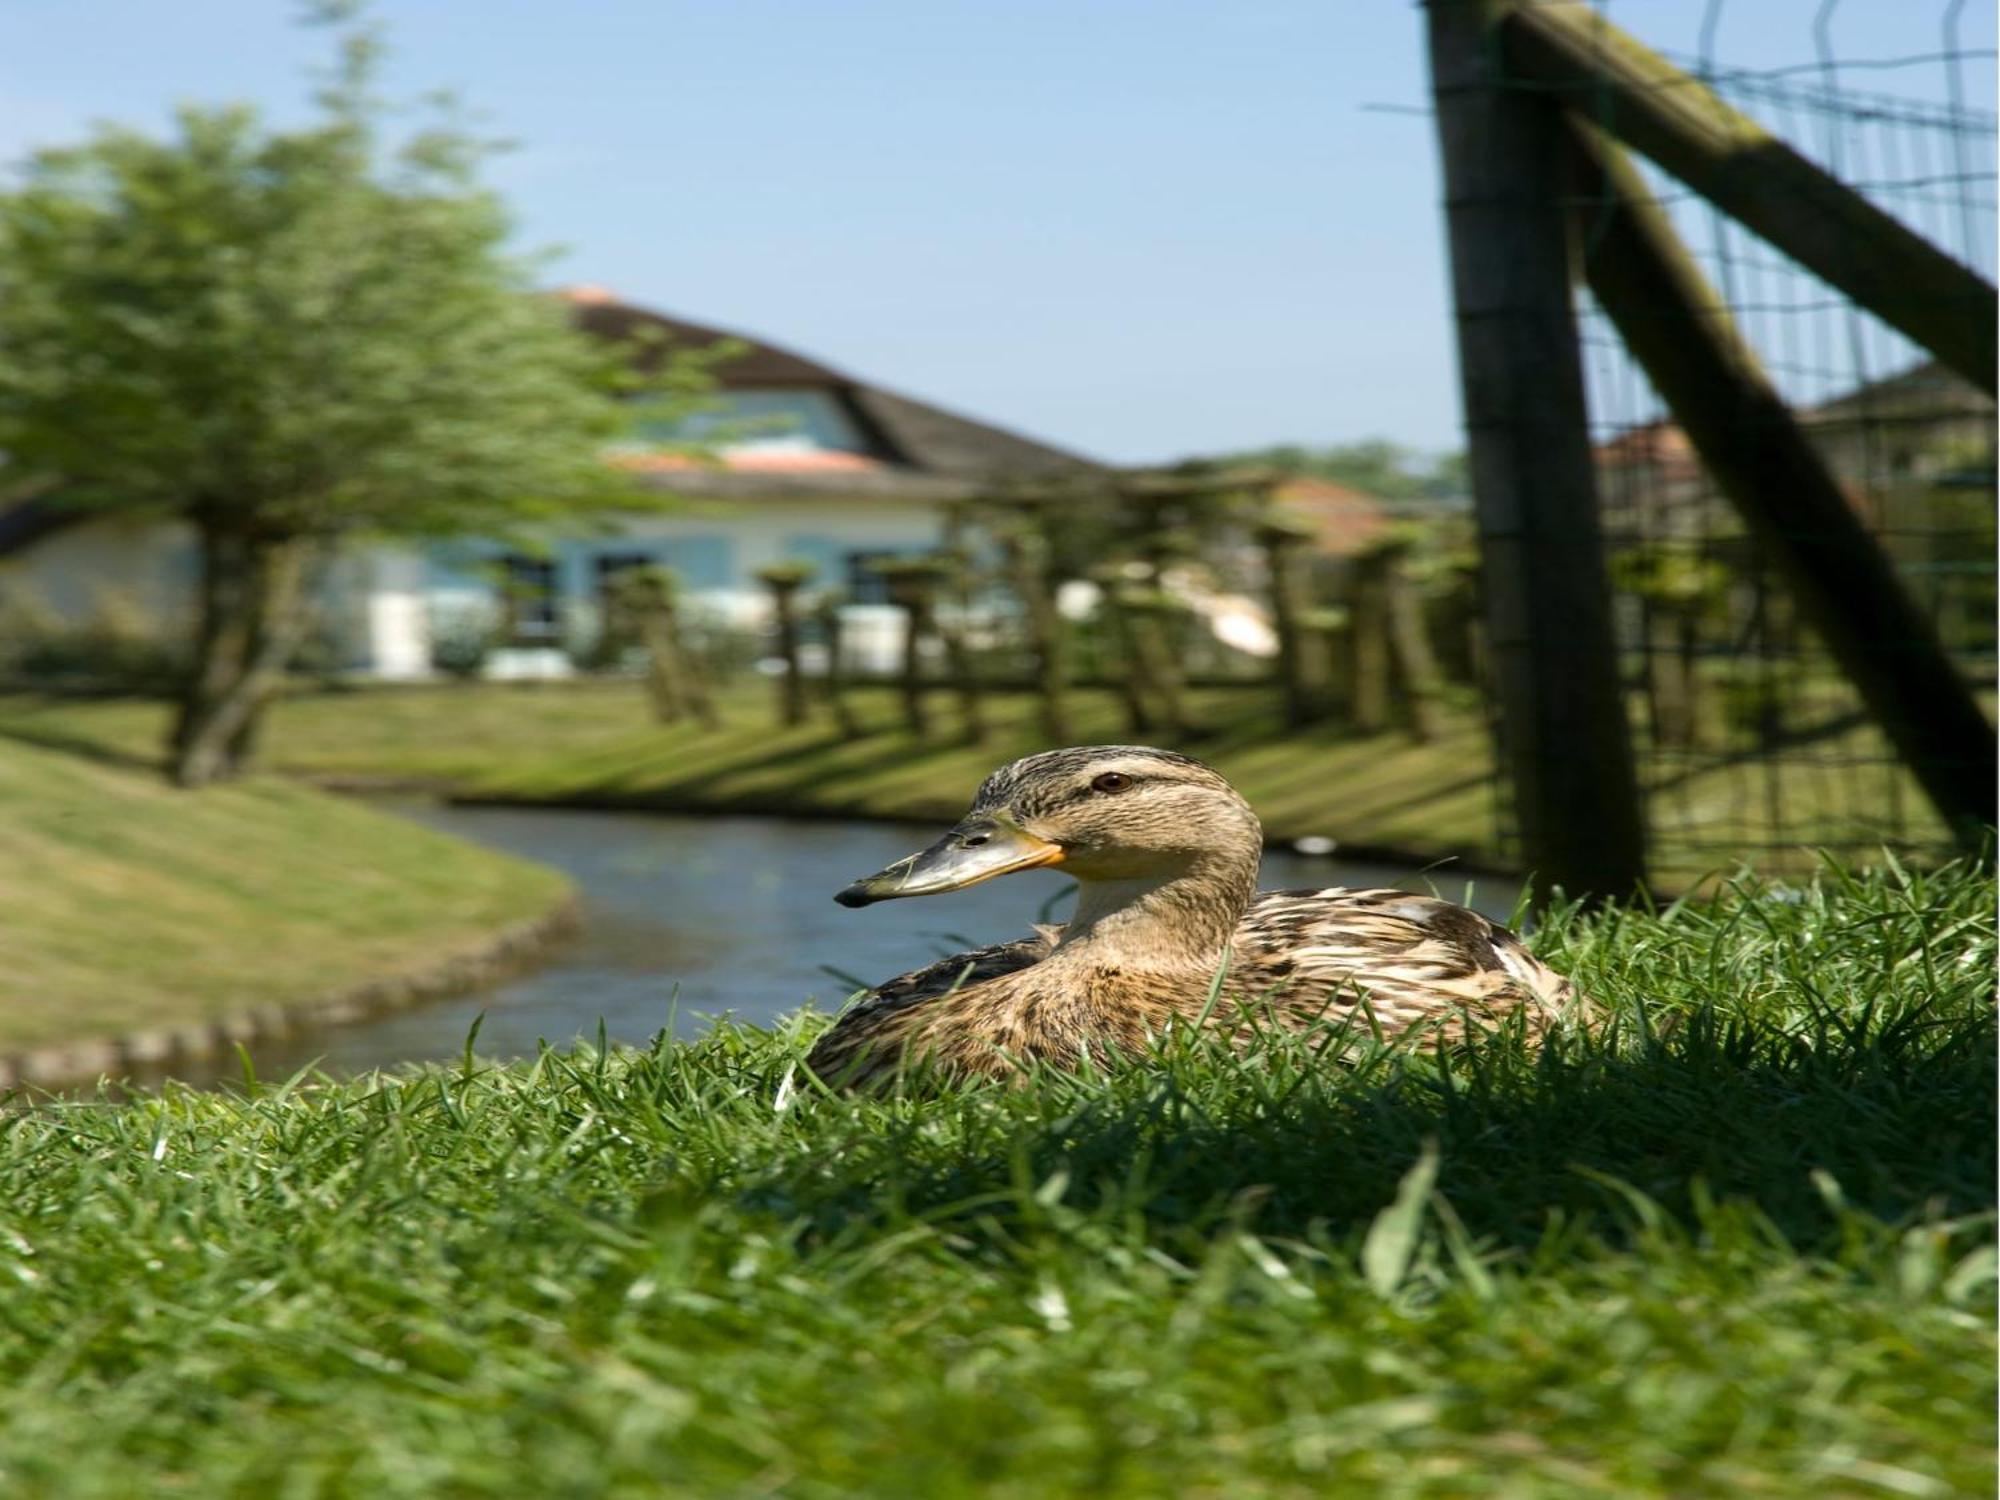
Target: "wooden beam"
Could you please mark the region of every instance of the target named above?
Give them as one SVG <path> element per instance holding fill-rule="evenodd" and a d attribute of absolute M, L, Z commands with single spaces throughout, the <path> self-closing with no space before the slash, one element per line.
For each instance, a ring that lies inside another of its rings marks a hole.
<path fill-rule="evenodd" d="M 1494 27 L 1504 7 L 1495 0 L 1428 0 L 1429 45 L 1442 159 L 1469 463 L 1479 532 L 1502 757 L 1526 863 L 1541 878 L 1576 896 L 1623 897 L 1645 877 L 1643 825 L 1615 647 L 1579 355 L 1563 197 L 1567 135 L 1561 110 L 1548 99 L 1507 87 L 1498 74 Z"/>
<path fill-rule="evenodd" d="M 1573 121 L 1571 146 L 1576 176 L 1572 210 L 1587 282 L 1628 348 L 1672 410 L 1712 476 L 1785 571 L 1806 614 L 1947 823 L 1971 843 L 1995 818 L 1996 735 L 1938 638 L 1761 365 L 1629 158 L 1596 128 Z"/>
<path fill-rule="evenodd" d="M 1993 285 L 1778 139 L 1699 82 L 1612 24 L 1593 8 L 1510 2 L 1502 27 L 1503 53 L 1510 72 L 1542 84 L 1583 118 L 1619 137 L 1774 246 L 1918 344 L 1991 396 L 1996 391 L 1995 325 L 2000 303 Z"/>

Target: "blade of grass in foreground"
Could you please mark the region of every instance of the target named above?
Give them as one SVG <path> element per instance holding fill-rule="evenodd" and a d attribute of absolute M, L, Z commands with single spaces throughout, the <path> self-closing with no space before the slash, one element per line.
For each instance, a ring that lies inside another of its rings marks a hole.
<path fill-rule="evenodd" d="M 1549 920 L 1535 943 L 1623 1016 L 1678 1017 L 1672 1032 L 1561 1038 L 1539 1059 L 1504 1038 L 1453 1057 L 1368 1044 L 1336 1067 L 1307 1041 L 1262 1034 L 1248 1063 L 1182 1030 L 1139 1062 L 918 1099 L 772 1098 L 823 1022 L 719 1028 L 698 1043 L 548 1050 L 524 1065 L 455 1065 L 336 1084 L 306 1076 L 229 1095 L 183 1090 L 0 1115 L 0 1493 L 92 1497 L 146 1494 L 737 1494 L 1953 1495 L 1991 1490 L 1994 1394 L 1993 882 L 1969 867 L 1942 872 L 1833 873 L 1794 891 L 1741 884 L 1715 905 Z"/>

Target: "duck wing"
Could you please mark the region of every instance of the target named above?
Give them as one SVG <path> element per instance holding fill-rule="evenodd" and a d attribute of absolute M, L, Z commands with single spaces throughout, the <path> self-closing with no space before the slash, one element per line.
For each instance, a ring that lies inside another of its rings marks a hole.
<path fill-rule="evenodd" d="M 926 1017 L 927 1003 L 944 999 L 960 991 L 1031 966 L 1047 957 L 1061 928 L 1038 927 L 1030 937 L 955 954 L 885 982 L 858 996 L 816 1044 L 807 1058 L 808 1067 L 824 1081 L 863 1085 L 877 1072 L 891 1071 L 899 1064 L 903 1046 Z"/>
<path fill-rule="evenodd" d="M 1515 934 L 1464 906 L 1399 890 L 1332 888 L 1258 893 L 1252 898 L 1235 938 L 1232 977 L 1239 992 L 1256 1001 L 1265 998 L 1290 1020 L 1337 1019 L 1365 999 L 1380 1030 L 1391 1034 L 1430 1021 L 1448 1040 L 1461 1036 L 1468 1023 L 1491 1024 L 1523 1011 L 1530 1030 L 1538 1033 L 1565 1015 L 1581 1016 L 1591 1008 L 1568 980 L 1536 959 Z"/>

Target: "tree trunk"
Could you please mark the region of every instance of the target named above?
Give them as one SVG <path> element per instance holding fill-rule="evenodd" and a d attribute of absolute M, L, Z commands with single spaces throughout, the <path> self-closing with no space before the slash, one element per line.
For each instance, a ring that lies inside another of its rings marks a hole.
<path fill-rule="evenodd" d="M 1117 689 L 1124 709 L 1129 732 L 1138 740 L 1150 735 L 1154 721 L 1147 703 L 1147 662 L 1139 642 L 1135 615 L 1117 595 L 1116 585 L 1106 585 L 1102 603 L 1104 619 L 1116 641 L 1124 670 L 1114 670 Z"/>
<path fill-rule="evenodd" d="M 1313 613 L 1309 632 L 1321 661 L 1326 717 L 1343 720 L 1350 717 L 1352 708 L 1352 625 L 1351 610 L 1320 610 Z"/>
<path fill-rule="evenodd" d="M 1350 610 L 1349 663 L 1350 718 L 1357 733 L 1376 734 L 1388 729 L 1391 721 L 1391 665 L 1387 619 L 1388 603 L 1384 580 L 1383 559 L 1376 555 L 1355 558 Z"/>
<path fill-rule="evenodd" d="M 1150 601 L 1135 609 L 1128 608 L 1126 616 L 1137 658 L 1143 665 L 1143 675 L 1153 692 L 1169 735 L 1176 740 L 1188 737 L 1193 730 L 1187 713 L 1180 668 L 1168 640 L 1166 606 Z"/>
<path fill-rule="evenodd" d="M 1439 675 L 1423 619 L 1421 604 L 1399 552 L 1388 557 L 1383 581 L 1389 653 L 1396 680 L 1402 689 L 1410 731 L 1417 740 L 1427 742 L 1436 738 L 1440 732 L 1439 705 Z"/>
<path fill-rule="evenodd" d="M 962 615 L 948 627 L 939 622 L 938 628 L 954 690 L 959 705 L 962 737 L 967 744 L 981 744 L 987 740 L 987 727 L 983 713 L 982 692 L 974 657 L 966 637 L 965 619 Z"/>
<path fill-rule="evenodd" d="M 682 629 L 676 600 L 669 596 L 660 606 L 658 620 L 663 656 L 670 664 L 681 705 L 706 730 L 718 730 L 722 724 L 705 669 L 688 648 Z"/>
<path fill-rule="evenodd" d="M 822 686 L 827 703 L 841 737 L 850 741 L 860 737 L 862 732 L 848 691 L 848 669 L 842 616 L 838 600 L 827 599 L 818 606 L 815 613 L 825 639 L 826 665 Z"/>
<path fill-rule="evenodd" d="M 930 611 L 927 600 L 915 594 L 907 594 L 901 601 L 905 624 L 900 681 L 900 687 L 907 729 L 918 738 L 927 738 L 929 731 L 922 666 L 921 643 L 930 630 Z"/>
<path fill-rule="evenodd" d="M 779 688 L 779 721 L 783 727 L 796 727 L 806 722 L 807 708 L 805 682 L 800 655 L 795 602 L 797 584 L 766 581 L 771 594 L 778 649 L 783 665 Z"/>
<path fill-rule="evenodd" d="M 1321 705 L 1310 677 L 1303 619 L 1308 607 L 1298 565 L 1298 539 L 1288 532 L 1271 529 L 1261 534 L 1268 577 L 1273 630 L 1277 638 L 1277 668 L 1287 725 L 1298 728 L 1318 717 Z"/>
<path fill-rule="evenodd" d="M 713 731 L 722 727 L 722 717 L 714 697 L 705 663 L 697 660 L 686 644 L 677 610 L 670 604 L 663 619 L 671 658 L 676 664 L 683 701 L 702 728 Z"/>
<path fill-rule="evenodd" d="M 646 682 L 648 696 L 656 722 L 671 723 L 678 721 L 687 709 L 681 663 L 670 625 L 672 607 L 657 604 L 638 607 L 637 631 L 648 658 Z"/>
<path fill-rule="evenodd" d="M 1053 745 L 1067 745 L 1072 741 L 1065 691 L 1061 617 L 1048 578 L 1046 541 L 1036 532 L 1010 532 L 1001 539 L 1009 577 L 1022 608 L 1043 736 Z"/>
<path fill-rule="evenodd" d="M 170 754 L 176 767 L 184 748 L 241 671 L 247 647 L 246 561 L 243 540 L 218 528 L 202 526 L 198 534 L 201 570 L 197 627 L 188 677 L 182 686 L 181 701 L 169 739 Z"/>
<path fill-rule="evenodd" d="M 255 744 L 258 721 L 281 682 L 284 667 L 299 647 L 305 624 L 304 599 L 305 545 L 296 539 L 276 540 L 205 533 L 202 618 L 197 644 L 201 654 L 173 736 L 173 779 L 182 786 L 199 787 L 245 770 L 243 755 Z"/>

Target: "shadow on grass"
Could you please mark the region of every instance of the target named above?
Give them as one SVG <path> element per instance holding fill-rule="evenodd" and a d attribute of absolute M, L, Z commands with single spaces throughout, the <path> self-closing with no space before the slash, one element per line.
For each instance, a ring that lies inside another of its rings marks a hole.
<path fill-rule="evenodd" d="M 1117 1218 L 1164 1244 L 1248 1222 L 1260 1235 L 1341 1240 L 1365 1231 L 1430 1140 L 1440 1148 L 1439 1190 L 1477 1241 L 1522 1249 L 1568 1233 L 1622 1240 L 1636 1224 L 1628 1186 L 1697 1233 L 1704 1197 L 1751 1203 L 1788 1243 L 1806 1249 L 1837 1233 L 1830 1198 L 1889 1220 L 1990 1211 L 1995 1205 L 1994 1032 L 1990 1014 L 1939 1020 L 1917 1016 L 1784 1036 L 1695 1018 L 1672 1038 L 1614 1051 L 1580 1040 L 1533 1059 L 1505 1043 L 1457 1060 L 1386 1053 L 1362 1064 L 1362 1074 L 1239 1069 L 1221 1088 L 1208 1068 L 1196 1087 L 1183 1087 L 1175 1060 L 1150 1078 L 1035 1088 L 981 1120 L 944 1106 L 963 1128 L 938 1130 L 918 1100 L 902 1105 L 897 1129 L 854 1130 L 839 1145 L 840 1170 L 776 1174 L 747 1188 L 750 1204 L 809 1221 L 817 1235 L 873 1234 L 913 1219 L 951 1228 L 974 1244 L 1002 1242 L 1058 1204 Z"/>
<path fill-rule="evenodd" d="M 123 769 L 157 772 L 164 769 L 166 759 L 160 754 L 140 754 L 101 739 L 44 725 L 9 723 L 0 723 L 0 739 L 8 739 L 38 748 L 66 753 L 100 764 Z"/>

